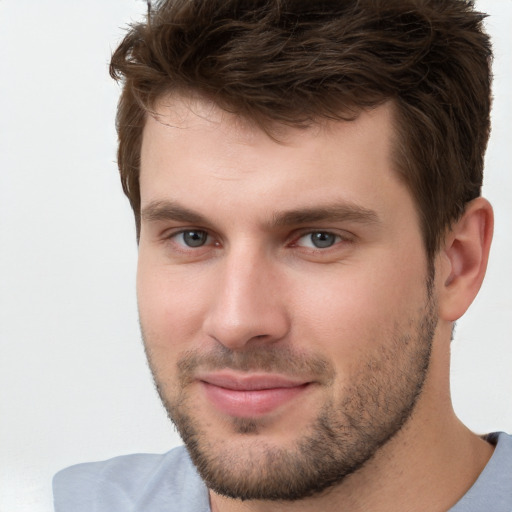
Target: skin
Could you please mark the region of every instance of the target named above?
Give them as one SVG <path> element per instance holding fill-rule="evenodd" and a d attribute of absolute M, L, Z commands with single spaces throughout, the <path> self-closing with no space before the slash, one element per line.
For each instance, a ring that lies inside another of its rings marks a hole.
<path fill-rule="evenodd" d="M 470 432 L 454 416 L 449 394 L 449 343 L 453 322 L 464 313 L 482 284 L 492 234 L 492 211 L 488 203 L 479 198 L 469 205 L 465 215 L 449 231 L 434 263 L 435 278 L 427 291 L 429 270 L 413 197 L 392 169 L 393 105 L 386 105 L 364 113 L 355 122 L 324 122 L 307 129 L 281 128 L 278 142 L 245 121 L 200 98 L 165 98 L 156 106 L 157 116 L 147 118 L 142 145 L 141 176 L 142 217 L 138 266 L 138 304 L 148 359 L 164 403 L 186 439 L 188 434 L 201 450 L 222 461 L 228 478 L 264 479 L 270 454 L 298 453 L 303 439 L 313 437 L 320 416 L 328 411 L 339 432 L 349 432 L 336 445 L 355 446 L 362 434 L 350 427 L 348 416 L 357 416 L 372 440 L 383 437 L 378 445 L 365 455 L 356 470 L 328 489 L 296 501 L 238 500 L 210 491 L 212 511 L 448 510 L 468 490 L 492 454 L 492 447 Z M 222 396 L 220 409 L 208 380 L 212 374 L 226 376 L 239 383 L 254 376 L 259 384 L 266 375 L 297 381 L 301 388 L 277 404 L 243 393 L 240 407 Z M 316 248 L 310 234 L 316 234 L 329 246 Z M 432 333 L 421 332 L 428 316 Z M 194 426 L 193 434 L 183 431 L 186 425 Z"/>

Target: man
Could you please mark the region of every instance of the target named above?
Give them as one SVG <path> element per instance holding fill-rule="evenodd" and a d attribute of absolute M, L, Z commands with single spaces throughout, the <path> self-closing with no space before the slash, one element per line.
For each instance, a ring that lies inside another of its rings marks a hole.
<path fill-rule="evenodd" d="M 484 277 L 492 235 L 493 209 L 480 195 L 484 154 L 489 132 L 491 50 L 481 19 L 468 0 L 344 0 L 295 2 L 280 0 L 174 0 L 157 4 L 144 24 L 134 25 L 112 57 L 111 74 L 124 82 L 117 118 L 121 180 L 135 214 L 139 245 L 138 300 L 144 343 L 159 394 L 186 446 L 162 455 L 136 455 L 72 467 L 58 474 L 54 482 L 56 510 L 152 511 L 484 511 L 512 511 L 512 439 L 505 434 L 474 435 L 455 417 L 449 394 L 449 351 L 453 327 L 475 297 Z"/>

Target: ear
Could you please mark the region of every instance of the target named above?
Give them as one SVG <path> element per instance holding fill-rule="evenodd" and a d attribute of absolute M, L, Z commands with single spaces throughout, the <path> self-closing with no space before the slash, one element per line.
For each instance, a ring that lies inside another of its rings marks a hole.
<path fill-rule="evenodd" d="M 493 231 L 493 211 L 491 205 L 486 199 L 479 197 L 468 203 L 465 212 L 459 220 L 446 234 L 443 247 L 440 252 L 438 262 L 440 267 L 438 271 L 439 282 L 437 280 L 440 317 L 447 321 L 454 322 L 464 314 L 476 296 L 481 286 L 486 271 Z"/>

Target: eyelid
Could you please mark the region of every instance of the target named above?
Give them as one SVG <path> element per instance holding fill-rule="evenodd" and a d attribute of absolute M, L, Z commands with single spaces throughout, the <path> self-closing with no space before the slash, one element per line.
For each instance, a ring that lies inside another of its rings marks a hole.
<path fill-rule="evenodd" d="M 166 228 L 163 232 L 162 230 L 161 238 L 165 239 L 169 239 L 174 237 L 185 232 L 194 231 L 201 231 L 210 234 L 209 230 L 204 228 L 191 225 L 192 226 L 186 226 L 180 225 L 182 226 L 176 227 Z"/>
<path fill-rule="evenodd" d="M 349 240 L 355 238 L 355 236 L 345 230 L 338 229 L 334 228 L 305 228 L 296 231 L 291 237 L 293 240 L 297 240 L 305 236 L 317 233 L 330 234 L 340 238 L 344 240 Z"/>

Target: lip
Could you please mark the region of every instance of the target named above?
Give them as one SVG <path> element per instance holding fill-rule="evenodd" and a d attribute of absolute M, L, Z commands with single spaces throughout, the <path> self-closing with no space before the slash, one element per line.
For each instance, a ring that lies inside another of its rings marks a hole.
<path fill-rule="evenodd" d="M 220 372 L 204 375 L 198 377 L 207 398 L 218 411 L 229 416 L 243 418 L 256 418 L 270 413 L 289 403 L 305 392 L 312 383 L 309 381 L 292 379 L 281 375 L 263 374 L 243 374 L 227 372 Z"/>

